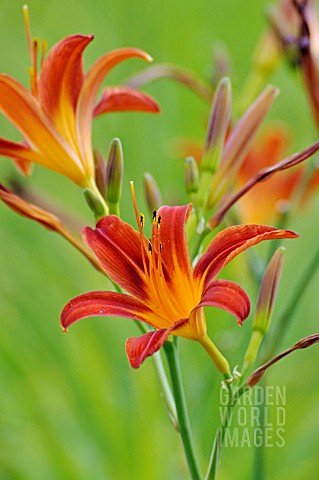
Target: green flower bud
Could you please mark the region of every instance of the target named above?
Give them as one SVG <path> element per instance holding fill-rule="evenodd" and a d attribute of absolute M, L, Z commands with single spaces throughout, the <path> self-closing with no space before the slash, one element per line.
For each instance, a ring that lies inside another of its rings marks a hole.
<path fill-rule="evenodd" d="M 197 164 L 194 158 L 192 157 L 187 157 L 184 164 L 185 180 L 186 191 L 189 196 L 190 196 L 198 191 L 199 183 L 199 173 Z"/>
<path fill-rule="evenodd" d="M 102 153 L 95 149 L 94 154 L 95 178 L 96 184 L 98 188 L 102 195 L 103 197 L 105 194 L 105 188 L 106 174 L 105 170 L 106 164 L 105 159 L 102 154 Z"/>
<path fill-rule="evenodd" d="M 254 316 L 252 328 L 252 334 L 250 342 L 246 352 L 244 360 L 243 372 L 244 374 L 254 362 L 258 353 L 262 339 L 267 332 L 269 328 L 273 312 L 275 299 L 282 271 L 285 254 L 285 249 L 279 246 L 268 265 L 263 277 Z"/>
<path fill-rule="evenodd" d="M 110 210 L 110 213 L 118 215 L 119 213 L 119 204 L 121 196 L 122 186 L 123 171 L 124 167 L 122 147 L 119 139 L 116 138 L 112 141 L 108 156 L 106 168 L 106 200 Z"/>
<path fill-rule="evenodd" d="M 93 212 L 95 216 L 96 220 L 98 220 L 103 217 L 107 215 L 108 215 L 107 207 L 103 200 L 103 199 L 98 189 L 95 191 L 89 188 L 87 188 L 83 190 L 83 191 L 86 201 L 88 205 Z"/>
<path fill-rule="evenodd" d="M 161 194 L 158 186 L 153 176 L 149 173 L 145 173 L 143 180 L 144 190 L 144 194 L 147 206 L 149 211 L 152 215 L 154 210 L 158 210 L 163 204 Z"/>
<path fill-rule="evenodd" d="M 278 94 L 278 89 L 268 85 L 254 103 L 248 109 L 241 118 L 231 133 L 228 139 L 222 154 L 222 158 L 220 166 L 213 179 L 208 201 L 208 207 L 211 208 L 219 201 L 230 185 L 232 185 L 241 166 L 248 152 L 251 147 L 262 122 L 266 116 L 274 100 Z"/>
<path fill-rule="evenodd" d="M 213 174 L 217 169 L 222 153 L 225 141 L 227 130 L 229 124 L 231 109 L 231 86 L 229 78 L 223 78 L 219 83 L 214 96 L 211 109 L 209 123 L 204 148 L 203 155 L 200 164 L 200 171 L 208 171 Z"/>
<path fill-rule="evenodd" d="M 222 155 L 227 129 L 229 124 L 231 108 L 231 87 L 229 78 L 225 78 L 220 81 L 215 93 L 212 104 L 209 123 L 203 153 L 199 167 L 200 174 L 198 191 L 194 198 L 194 204 L 200 208 L 205 209 L 211 188 L 213 177 L 217 169 Z"/>

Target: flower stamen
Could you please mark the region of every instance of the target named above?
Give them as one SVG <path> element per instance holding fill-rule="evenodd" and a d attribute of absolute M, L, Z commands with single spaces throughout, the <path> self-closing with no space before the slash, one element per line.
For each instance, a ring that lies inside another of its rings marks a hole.
<path fill-rule="evenodd" d="M 37 62 L 39 50 L 39 40 L 36 38 L 32 38 L 31 30 L 29 13 L 28 6 L 24 4 L 23 9 L 23 14 L 26 33 L 28 49 L 30 54 L 31 66 L 28 70 L 30 75 L 30 86 L 32 94 L 37 98 L 38 96 L 38 81 Z M 44 57 L 45 50 L 43 41 L 42 43 L 42 47 L 41 64 Z"/>
<path fill-rule="evenodd" d="M 33 59 L 33 55 L 32 51 L 33 51 L 32 43 L 32 39 L 29 14 L 28 6 L 24 4 L 23 9 L 23 13 L 25 28 L 26 32 L 27 42 L 31 60 L 32 63 Z"/>

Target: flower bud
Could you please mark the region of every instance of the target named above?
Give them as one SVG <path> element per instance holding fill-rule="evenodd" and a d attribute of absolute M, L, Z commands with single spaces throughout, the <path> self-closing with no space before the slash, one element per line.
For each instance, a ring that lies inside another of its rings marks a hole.
<path fill-rule="evenodd" d="M 285 251 L 284 247 L 279 247 L 270 261 L 263 277 L 258 299 L 253 322 L 252 329 L 254 330 L 258 330 L 264 335 L 266 334 L 269 328 L 273 312 L 274 304 L 275 299 L 281 276 L 285 255 Z"/>
<path fill-rule="evenodd" d="M 189 196 L 190 196 L 198 191 L 199 183 L 199 174 L 198 167 L 196 161 L 193 157 L 187 157 L 185 160 L 184 168 L 185 176 L 185 181 L 186 191 Z"/>
<path fill-rule="evenodd" d="M 223 78 L 219 83 L 214 96 L 211 109 L 209 123 L 202 158 L 200 162 L 200 171 L 208 171 L 212 173 L 215 173 L 219 163 L 225 141 L 226 132 L 229 124 L 231 109 L 231 86 L 229 78 Z"/>
<path fill-rule="evenodd" d="M 106 205 L 103 203 L 101 195 L 100 195 L 98 190 L 94 191 L 89 188 L 85 188 L 83 191 L 85 198 L 86 201 L 88 205 L 93 212 L 95 216 L 96 220 L 98 220 L 103 217 L 109 213 L 106 209 Z"/>
<path fill-rule="evenodd" d="M 124 163 L 123 160 L 123 155 L 121 143 L 119 139 L 115 138 L 113 140 L 109 151 L 106 169 L 106 200 L 110 210 L 110 213 L 118 215 L 119 211 L 119 203 L 121 195 Z"/>
<path fill-rule="evenodd" d="M 94 154 L 95 178 L 96 184 L 98 188 L 102 195 L 103 197 L 105 194 L 106 171 L 105 164 L 106 164 L 105 159 L 102 154 L 102 153 L 95 149 Z"/>
<path fill-rule="evenodd" d="M 211 188 L 212 180 L 220 161 L 224 145 L 227 128 L 229 123 L 231 106 L 231 90 L 229 78 L 224 78 L 219 83 L 213 99 L 208 128 L 202 157 L 200 162 L 199 169 L 200 174 L 198 191 L 194 198 L 194 204 L 201 208 L 205 208 Z"/>
<path fill-rule="evenodd" d="M 158 210 L 163 204 L 161 194 L 158 186 L 153 176 L 149 173 L 145 173 L 143 180 L 144 190 L 144 194 L 147 206 L 149 211 L 152 215 L 154 210 Z"/>
<path fill-rule="evenodd" d="M 219 168 L 214 177 L 211 188 L 211 192 L 208 201 L 208 206 L 211 207 L 219 201 L 227 189 L 233 182 L 235 177 L 253 142 L 261 124 L 268 112 L 272 104 L 278 93 L 278 89 L 269 85 L 244 114 L 235 127 L 226 143 Z"/>
<path fill-rule="evenodd" d="M 275 299 L 282 271 L 285 254 L 285 249 L 279 246 L 268 265 L 262 280 L 252 326 L 252 334 L 250 342 L 246 352 L 244 360 L 243 372 L 244 374 L 254 362 L 258 353 L 262 339 L 267 332 L 269 328 L 273 312 L 274 304 Z"/>

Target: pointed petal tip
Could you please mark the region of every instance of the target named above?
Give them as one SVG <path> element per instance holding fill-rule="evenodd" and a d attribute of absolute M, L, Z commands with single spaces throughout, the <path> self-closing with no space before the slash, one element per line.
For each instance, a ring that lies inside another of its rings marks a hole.
<path fill-rule="evenodd" d="M 172 331 L 180 328 L 188 322 L 188 319 L 180 319 L 182 320 L 175 321 L 167 330 L 166 328 L 148 332 L 143 335 L 138 337 L 128 338 L 125 346 L 128 359 L 132 368 L 139 368 L 146 358 L 150 357 L 158 351 L 162 346 L 165 342 Z"/>
<path fill-rule="evenodd" d="M 293 231 L 289 230 L 279 230 L 277 235 L 279 236 L 277 237 L 290 238 L 298 238 L 301 236 Z"/>
<path fill-rule="evenodd" d="M 76 38 L 81 39 L 87 39 L 88 41 L 88 42 L 93 40 L 95 37 L 95 35 L 93 34 L 87 34 L 89 35 L 81 34 L 72 34 L 63 38 L 58 42 L 55 45 L 66 43 L 67 43 L 72 39 Z M 54 46 L 53 47 L 54 49 Z"/>
<path fill-rule="evenodd" d="M 129 111 L 155 113 L 159 113 L 160 109 L 155 99 L 154 99 L 149 95 L 138 90 L 125 86 L 119 87 L 109 87 L 105 88 L 99 101 L 94 108 L 93 116 L 96 117 L 106 113 Z"/>
<path fill-rule="evenodd" d="M 150 63 L 154 62 L 153 61 L 153 57 L 149 54 L 145 52 L 145 60 Z"/>
<path fill-rule="evenodd" d="M 128 338 L 125 347 L 126 351 L 129 362 L 132 368 L 136 369 L 140 367 L 147 357 L 151 356 L 159 350 L 166 340 L 170 332 L 170 329 L 159 329 L 161 330 L 151 331 L 141 336 L 137 337 Z"/>

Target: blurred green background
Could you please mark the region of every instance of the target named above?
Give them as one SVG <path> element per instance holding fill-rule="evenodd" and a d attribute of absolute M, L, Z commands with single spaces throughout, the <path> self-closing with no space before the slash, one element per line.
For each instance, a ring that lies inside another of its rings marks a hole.
<path fill-rule="evenodd" d="M 126 337 L 139 334 L 131 320 L 106 318 L 85 320 L 72 328 L 69 335 L 61 335 L 59 316 L 65 303 L 74 296 L 90 290 L 108 288 L 107 282 L 75 251 L 62 239 L 30 221 L 20 218 L 0 203 L 0 311 L 1 325 L 0 348 L 0 478 L 4 480 L 175 479 L 188 478 L 180 439 L 172 427 L 164 409 L 151 360 L 136 372 L 129 367 L 124 348 Z M 30 0 L 29 4 L 33 36 L 46 38 L 50 47 L 64 36 L 74 33 L 96 34 L 85 55 L 86 68 L 103 53 L 114 48 L 132 46 L 144 49 L 152 55 L 155 63 L 170 62 L 189 68 L 206 80 L 210 79 L 213 43 L 218 41 L 225 43 L 233 59 L 232 81 L 234 98 L 236 102 L 250 67 L 250 58 L 258 37 L 266 23 L 264 15 L 265 2 L 258 0 L 197 1 L 111 0 Z M 158 116 L 139 114 L 114 114 L 97 119 L 94 126 L 94 144 L 106 153 L 113 137 L 120 137 L 126 160 L 121 214 L 125 220 L 133 220 L 128 181 L 134 179 L 140 208 L 145 210 L 142 192 L 142 175 L 146 170 L 154 174 L 162 190 L 165 202 L 186 203 L 183 182 L 183 163 L 172 156 L 172 144 L 176 138 L 194 138 L 203 143 L 209 106 L 184 87 L 164 79 L 145 88 L 160 102 L 162 113 Z M 314 347 L 286 359 L 269 373 L 267 384 L 287 386 L 285 447 L 264 449 L 265 479 L 317 479 L 319 474 L 318 445 L 319 392 L 318 367 L 319 349 Z M 202 466 L 205 471 L 217 423 L 220 379 L 207 357 L 195 343 L 181 340 L 181 360 L 192 425 Z M 282 90 L 268 119 L 284 120 L 290 124 L 293 140 L 290 153 L 309 145 L 317 137 L 299 76 L 283 62 L 270 81 Z M 292 296 L 298 275 L 318 246 L 317 223 L 319 215 L 319 197 L 317 193 L 302 215 L 292 217 L 289 227 L 302 235 L 298 241 L 287 242 L 287 259 L 277 301 L 274 322 Z M 22 16 L 22 3 L 16 0 L 0 0 L 0 69 L 27 85 L 29 60 Z M 23 182 L 61 209 L 80 218 L 82 225 L 93 224 L 91 215 L 83 200 L 81 191 L 67 180 L 40 167 L 35 167 L 32 178 Z M 229 315 L 214 310 L 208 316 L 211 336 L 234 366 L 240 363 L 249 339 L 251 319 L 240 329 Z M 292 318 L 290 328 L 279 349 L 289 346 L 300 338 L 318 331 L 318 274 L 313 279 Z M 255 449 L 237 447 L 223 450 L 220 478 L 252 479 Z M 243 260 L 238 259 L 226 274 L 247 289 L 254 305 L 257 294 L 244 267 Z M 145 66 L 141 61 L 131 60 L 118 67 L 108 78 L 107 84 L 116 84 Z M 8 159 L 0 158 L 0 181 L 6 184 L 17 174 Z M 0 118 L 0 135 L 16 140 L 21 138 L 5 119 Z"/>

